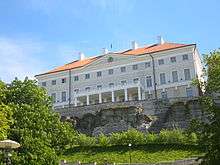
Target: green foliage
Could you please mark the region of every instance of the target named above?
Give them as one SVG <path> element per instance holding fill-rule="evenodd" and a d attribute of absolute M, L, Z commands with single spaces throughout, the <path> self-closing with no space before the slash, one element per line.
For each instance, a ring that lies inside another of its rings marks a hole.
<path fill-rule="evenodd" d="M 128 145 L 130 143 L 134 145 L 136 145 L 143 144 L 145 139 L 144 136 L 144 134 L 134 129 L 131 129 L 126 132 L 118 133 L 114 133 L 109 137 L 110 139 L 110 144 L 113 145 Z"/>
<path fill-rule="evenodd" d="M 148 133 L 145 137 L 145 143 L 148 144 L 157 142 L 158 140 L 157 141 L 158 137 L 157 134 L 152 133 Z"/>
<path fill-rule="evenodd" d="M 61 122 L 58 114 L 53 112 L 52 107 L 51 100 L 48 96 L 43 88 L 38 87 L 37 83 L 31 80 L 25 79 L 24 81 L 14 80 L 10 85 L 6 86 L 0 83 L 0 91 L 5 92 L 0 94 L 0 124 L 0 139 L 1 137 L 5 138 L 8 134 L 8 138 L 16 141 L 20 143 L 21 147 L 18 151 L 14 153 L 13 158 L 13 164 L 34 164 L 58 164 L 58 155 L 63 151 L 66 146 L 70 146 L 74 144 L 76 134 L 70 124 Z"/>
<path fill-rule="evenodd" d="M 169 130 L 162 130 L 159 135 L 158 139 L 158 143 L 159 142 L 167 144 L 178 143 L 182 144 L 180 143 L 184 144 L 186 141 L 186 137 L 183 133 L 183 131 L 179 130 L 167 131 Z"/>
<path fill-rule="evenodd" d="M 205 55 L 204 61 L 206 66 L 205 70 L 205 75 L 207 79 L 207 82 L 200 82 L 201 86 L 201 88 L 205 88 L 206 89 L 205 96 L 200 97 L 200 102 L 205 113 L 208 117 L 208 122 L 203 122 L 200 128 L 202 128 L 201 131 L 201 140 L 203 144 L 207 146 L 207 151 L 205 155 L 202 159 L 203 160 L 202 164 L 210 164 L 215 165 L 219 164 L 220 160 L 220 121 L 220 105 L 218 105 L 214 102 L 213 97 L 216 93 L 220 93 L 220 51 L 219 50 L 215 51 L 214 51 L 209 54 Z"/>
<path fill-rule="evenodd" d="M 103 134 L 102 134 L 98 136 L 98 144 L 101 146 L 105 147 L 110 145 L 110 141 L 108 137 Z"/>
<path fill-rule="evenodd" d="M 85 147 L 86 146 L 95 146 L 96 144 L 96 138 L 87 136 L 84 134 L 79 134 L 76 139 L 76 143 L 77 145 Z"/>

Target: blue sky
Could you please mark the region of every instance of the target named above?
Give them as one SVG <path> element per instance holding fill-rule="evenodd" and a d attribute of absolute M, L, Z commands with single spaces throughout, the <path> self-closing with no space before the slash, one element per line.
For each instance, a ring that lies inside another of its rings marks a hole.
<path fill-rule="evenodd" d="M 78 59 L 78 52 L 83 52 L 87 57 L 101 53 L 101 49 L 105 47 L 109 49 L 111 44 L 113 45 L 112 51 L 117 50 L 131 48 L 131 40 L 135 40 L 141 45 L 155 43 L 158 35 L 163 36 L 164 40 L 169 42 L 186 43 L 197 43 L 199 49 L 201 54 L 207 53 L 220 47 L 220 0 L 214 0 L 205 1 L 199 0 L 184 0 L 180 1 L 172 0 L 82 0 L 12 0 L 3 1 L 0 1 L 0 78 L 4 81 L 9 82 L 16 76 L 22 79 L 25 75 L 32 77 L 36 74 L 46 71 L 56 66 L 64 64 L 73 60 Z"/>

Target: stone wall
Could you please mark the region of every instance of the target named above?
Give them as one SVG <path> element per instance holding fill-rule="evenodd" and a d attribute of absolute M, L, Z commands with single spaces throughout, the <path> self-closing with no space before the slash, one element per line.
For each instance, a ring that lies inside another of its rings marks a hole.
<path fill-rule="evenodd" d="M 147 131 L 158 132 L 162 129 L 169 129 L 180 128 L 184 129 L 188 127 L 191 120 L 195 118 L 205 120 L 204 114 L 203 114 L 196 98 L 190 99 L 180 98 L 177 100 L 162 101 L 148 100 L 136 101 L 109 103 L 101 104 L 86 106 L 65 108 L 61 109 L 56 109 L 56 111 L 60 113 L 64 120 L 69 120 L 75 125 L 76 129 L 83 133 L 96 136 L 102 133 L 105 134 L 109 134 L 113 132 L 118 132 L 125 131 L 131 128 L 134 128 L 143 131 Z"/>

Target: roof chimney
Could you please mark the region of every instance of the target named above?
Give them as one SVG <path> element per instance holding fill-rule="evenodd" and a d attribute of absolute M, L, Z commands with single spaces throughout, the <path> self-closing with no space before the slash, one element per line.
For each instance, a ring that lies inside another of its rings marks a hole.
<path fill-rule="evenodd" d="M 102 50 L 103 55 L 104 54 L 108 54 L 108 49 L 104 48 Z"/>
<path fill-rule="evenodd" d="M 159 45 L 166 43 L 165 42 L 163 38 L 161 37 L 163 36 L 157 36 L 158 44 Z"/>
<path fill-rule="evenodd" d="M 80 52 L 79 53 L 79 59 L 80 61 L 85 59 L 85 57 L 84 53 Z"/>
<path fill-rule="evenodd" d="M 132 49 L 134 50 L 138 48 L 138 45 L 136 41 L 132 41 Z"/>

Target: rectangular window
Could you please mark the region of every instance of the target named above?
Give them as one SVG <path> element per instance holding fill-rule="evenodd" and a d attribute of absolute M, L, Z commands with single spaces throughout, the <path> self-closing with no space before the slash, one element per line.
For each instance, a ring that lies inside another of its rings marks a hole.
<path fill-rule="evenodd" d="M 102 76 L 102 72 L 100 71 L 97 72 L 97 77 L 101 77 Z"/>
<path fill-rule="evenodd" d="M 184 54 L 183 56 L 182 54 L 183 61 L 186 60 L 188 60 L 188 54 Z"/>
<path fill-rule="evenodd" d="M 167 92 L 165 91 L 160 93 L 162 94 L 161 95 L 162 99 L 167 99 Z"/>
<path fill-rule="evenodd" d="M 171 57 L 170 60 L 172 63 L 176 62 L 176 57 Z"/>
<path fill-rule="evenodd" d="M 66 92 L 64 92 L 66 91 L 62 92 L 62 102 L 65 102 L 66 100 Z"/>
<path fill-rule="evenodd" d="M 186 93 L 187 97 L 193 97 L 193 92 L 191 87 L 187 88 L 186 89 Z"/>
<path fill-rule="evenodd" d="M 56 80 L 52 80 L 52 85 L 56 85 Z"/>
<path fill-rule="evenodd" d="M 79 80 L 79 76 L 74 76 L 74 81 L 78 81 Z"/>
<path fill-rule="evenodd" d="M 114 87 L 114 83 L 109 83 L 109 87 Z"/>
<path fill-rule="evenodd" d="M 56 93 L 52 93 L 51 95 L 52 99 L 52 102 L 55 103 L 56 103 Z"/>
<path fill-rule="evenodd" d="M 152 87 L 152 80 L 151 76 L 147 76 L 146 79 L 146 83 L 147 87 Z"/>
<path fill-rule="evenodd" d="M 79 89 L 75 89 L 74 91 L 76 94 L 79 93 Z"/>
<path fill-rule="evenodd" d="M 139 82 L 139 78 L 135 78 L 134 80 L 133 78 L 133 81 L 135 84 Z"/>
<path fill-rule="evenodd" d="M 121 81 L 122 86 L 123 85 L 126 85 L 127 84 L 126 80 L 125 80 Z"/>
<path fill-rule="evenodd" d="M 66 78 L 62 78 L 61 81 L 62 83 L 66 83 Z"/>
<path fill-rule="evenodd" d="M 46 87 L 46 82 L 42 82 L 42 86 L 45 87 Z"/>
<path fill-rule="evenodd" d="M 159 65 L 163 65 L 164 63 L 164 59 L 159 59 L 158 62 Z"/>
<path fill-rule="evenodd" d="M 113 69 L 109 69 L 108 72 L 109 75 L 112 75 L 113 73 Z"/>
<path fill-rule="evenodd" d="M 90 87 L 86 87 L 85 89 L 86 91 L 90 91 Z"/>
<path fill-rule="evenodd" d="M 178 82 L 178 75 L 177 71 L 172 71 L 172 76 L 173 82 Z"/>
<path fill-rule="evenodd" d="M 162 84 L 166 84 L 166 80 L 165 73 L 161 73 L 160 76 L 160 82 L 161 86 Z"/>
<path fill-rule="evenodd" d="M 99 90 L 102 89 L 102 85 L 97 85 L 97 89 Z"/>
<path fill-rule="evenodd" d="M 137 70 L 138 69 L 138 65 L 137 64 L 132 66 L 133 70 Z"/>
<path fill-rule="evenodd" d="M 190 80 L 191 79 L 190 70 L 191 69 L 184 69 L 184 72 L 185 80 Z"/>
<path fill-rule="evenodd" d="M 121 72 L 126 72 L 126 67 L 121 67 Z"/>
<path fill-rule="evenodd" d="M 150 62 L 146 62 L 145 64 L 145 68 L 151 67 L 150 66 Z"/>
<path fill-rule="evenodd" d="M 85 74 L 85 79 L 90 79 L 90 74 Z"/>

